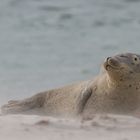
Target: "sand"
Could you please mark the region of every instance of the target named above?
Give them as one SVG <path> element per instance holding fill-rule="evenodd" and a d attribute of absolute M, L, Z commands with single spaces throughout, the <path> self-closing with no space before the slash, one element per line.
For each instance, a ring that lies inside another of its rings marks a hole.
<path fill-rule="evenodd" d="M 111 115 L 112 114 L 106 115 L 96 115 L 91 118 L 81 119 L 65 119 L 57 118 L 46 116 L 26 115 L 23 115 L 17 114 L 19 115 L 1 115 L 0 118 L 0 139 L 3 140 L 139 140 L 140 138 L 140 119 L 138 118 L 133 117 L 129 116 Z"/>

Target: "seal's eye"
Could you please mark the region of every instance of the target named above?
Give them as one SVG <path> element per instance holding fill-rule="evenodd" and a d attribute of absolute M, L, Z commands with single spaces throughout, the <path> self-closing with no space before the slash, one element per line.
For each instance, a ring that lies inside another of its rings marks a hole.
<path fill-rule="evenodd" d="M 134 60 L 137 61 L 138 60 L 135 56 Z"/>
<path fill-rule="evenodd" d="M 140 63 L 140 60 L 138 56 L 134 56 L 133 58 L 133 62 L 136 64 Z"/>

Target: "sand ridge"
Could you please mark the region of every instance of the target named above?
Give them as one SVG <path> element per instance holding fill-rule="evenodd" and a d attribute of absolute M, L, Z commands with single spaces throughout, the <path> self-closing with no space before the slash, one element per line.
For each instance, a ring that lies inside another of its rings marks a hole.
<path fill-rule="evenodd" d="M 95 139 L 102 140 L 133 140 L 131 139 L 139 140 L 140 138 L 140 132 L 139 134 L 140 126 L 140 119 L 138 118 L 133 117 L 129 116 L 113 115 L 109 114 L 110 115 L 95 115 L 91 117 L 93 118 L 75 119 L 65 119 L 55 118 L 47 116 L 27 115 L 22 115 L 18 114 L 20 115 L 4 115 L 6 116 L 1 115 L 0 118 L 0 137 L 5 140 L 19 140 L 17 139 L 24 140 L 31 140 L 29 139 L 38 140 L 57 140 L 61 139 L 72 140 L 84 140 L 86 139 L 91 140 Z"/>

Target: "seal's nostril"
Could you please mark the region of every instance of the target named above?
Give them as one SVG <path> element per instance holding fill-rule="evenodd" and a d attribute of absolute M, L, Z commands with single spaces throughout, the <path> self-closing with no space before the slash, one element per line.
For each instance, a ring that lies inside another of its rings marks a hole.
<path fill-rule="evenodd" d="M 111 57 L 107 57 L 106 61 L 107 60 L 108 61 Z"/>

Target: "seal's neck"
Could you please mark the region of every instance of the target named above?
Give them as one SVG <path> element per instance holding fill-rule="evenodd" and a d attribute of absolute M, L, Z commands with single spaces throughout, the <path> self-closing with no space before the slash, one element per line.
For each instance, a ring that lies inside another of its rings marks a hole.
<path fill-rule="evenodd" d="M 105 78 L 106 77 L 104 80 L 106 81 L 108 88 L 118 88 L 123 90 L 123 89 L 127 90 L 125 89 L 131 90 L 132 89 L 134 91 L 140 91 L 140 80 L 138 79 L 132 79 L 128 80 L 130 79 L 124 80 L 115 80 L 110 78 L 108 74 L 105 74 Z"/>

